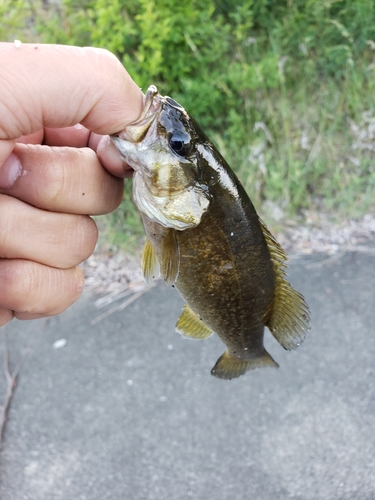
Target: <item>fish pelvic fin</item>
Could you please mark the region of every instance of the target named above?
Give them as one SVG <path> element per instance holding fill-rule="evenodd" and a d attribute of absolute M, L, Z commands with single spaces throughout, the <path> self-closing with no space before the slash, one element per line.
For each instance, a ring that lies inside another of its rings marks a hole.
<path fill-rule="evenodd" d="M 151 282 L 159 276 L 160 272 L 160 265 L 157 256 L 153 247 L 149 239 L 147 239 L 143 249 L 142 256 L 142 261 L 141 265 L 143 274 L 146 284 L 151 284 Z"/>
<path fill-rule="evenodd" d="M 272 313 L 266 325 L 281 346 L 287 350 L 292 350 L 299 346 L 305 338 L 310 328 L 310 314 L 308 306 L 305 301 L 303 296 L 291 286 L 285 278 L 287 276 L 285 271 L 287 256 L 285 252 L 269 231 L 265 225 L 260 219 L 260 224 L 270 253 L 275 273 L 276 281 L 276 287 Z"/>
<path fill-rule="evenodd" d="M 273 359 L 268 352 L 264 350 L 264 352 L 259 357 L 248 360 L 241 359 L 233 356 L 226 350 L 217 361 L 211 372 L 212 375 L 218 378 L 231 380 L 230 379 L 239 377 L 250 370 L 266 367 L 271 367 L 278 368 L 279 366 Z"/>
<path fill-rule="evenodd" d="M 205 339 L 211 336 L 214 333 L 188 305 L 184 305 L 182 313 L 177 322 L 176 327 L 176 331 L 184 337 L 195 339 Z"/>
<path fill-rule="evenodd" d="M 176 235 L 176 231 L 173 229 L 166 229 L 163 235 L 161 243 L 161 252 L 160 271 L 166 285 L 173 285 L 176 281 L 178 277 L 179 272 L 180 260 L 180 255 L 179 246 Z"/>

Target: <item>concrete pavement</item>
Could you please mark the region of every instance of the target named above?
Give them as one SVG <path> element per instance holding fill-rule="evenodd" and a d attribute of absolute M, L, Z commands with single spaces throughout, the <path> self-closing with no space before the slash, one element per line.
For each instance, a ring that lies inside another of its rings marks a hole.
<path fill-rule="evenodd" d="M 23 322 L 14 321 L 7 327 L 11 367 L 29 344 L 33 348 L 22 369 L 9 414 L 1 457 L 1 477 L 0 496 L 1 500 L 123 500 L 249 500 L 374 500 L 375 491 L 375 256 L 349 253 L 335 257 L 319 256 L 295 258 L 290 263 L 289 276 L 293 285 L 303 293 L 311 308 L 313 329 L 304 344 L 294 352 L 285 352 L 267 331 L 266 348 L 280 365 L 280 370 L 258 370 L 231 381 L 216 380 L 209 372 L 223 350 L 220 340 L 213 337 L 205 341 L 188 341 L 173 331 L 183 303 L 176 291 L 160 283 L 122 312 L 115 313 L 93 326 L 89 321 L 98 314 L 89 293 L 64 314 L 50 320 L 47 327 L 43 321 Z M 68 341 L 65 347 L 53 349 L 54 342 L 63 338 Z M 0 376 L 0 395 L 5 392 L 5 379 Z"/>

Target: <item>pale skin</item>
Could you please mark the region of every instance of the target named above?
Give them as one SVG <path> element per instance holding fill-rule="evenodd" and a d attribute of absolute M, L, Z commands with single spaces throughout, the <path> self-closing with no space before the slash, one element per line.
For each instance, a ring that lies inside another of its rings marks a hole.
<path fill-rule="evenodd" d="M 81 295 L 84 282 L 83 273 L 77 266 L 91 254 L 97 241 L 97 228 L 89 216 L 107 213 L 115 209 L 121 201 L 123 192 L 123 178 L 128 176 L 130 171 L 123 163 L 117 150 L 111 143 L 108 135 L 120 131 L 139 116 L 143 105 L 143 94 L 116 58 L 106 50 L 48 45 L 0 43 L 0 300 L 0 327 L 15 317 L 19 319 L 32 319 L 61 313 Z"/>

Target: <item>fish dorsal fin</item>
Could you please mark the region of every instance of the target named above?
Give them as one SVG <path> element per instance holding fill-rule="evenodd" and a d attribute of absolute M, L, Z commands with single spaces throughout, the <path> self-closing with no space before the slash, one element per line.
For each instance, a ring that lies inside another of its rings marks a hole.
<path fill-rule="evenodd" d="M 286 279 L 285 264 L 287 257 L 286 253 L 275 239 L 263 222 L 259 219 L 260 225 L 268 247 L 275 272 L 276 282 L 276 287 L 272 313 L 266 325 L 276 339 L 285 349 L 290 350 L 294 349 L 302 343 L 310 327 L 310 316 L 309 309 L 302 295 L 294 289 Z"/>
<path fill-rule="evenodd" d="M 196 339 L 205 339 L 209 337 L 213 334 L 213 331 L 192 311 L 188 305 L 184 305 L 182 313 L 177 322 L 176 327 L 176 331 L 185 337 Z"/>
<path fill-rule="evenodd" d="M 145 281 L 148 285 L 156 278 L 160 275 L 160 267 L 159 262 L 154 249 L 149 239 L 147 239 L 144 246 L 142 254 L 142 270 Z"/>
<path fill-rule="evenodd" d="M 163 232 L 163 236 L 161 240 L 161 248 L 160 271 L 164 281 L 166 285 L 172 285 L 176 282 L 179 273 L 180 259 L 179 245 L 177 240 L 176 233 L 175 229 L 167 229 Z"/>

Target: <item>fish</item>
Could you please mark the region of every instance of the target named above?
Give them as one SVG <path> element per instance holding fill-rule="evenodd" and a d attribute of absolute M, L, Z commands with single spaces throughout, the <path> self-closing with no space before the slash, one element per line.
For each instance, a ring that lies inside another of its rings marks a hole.
<path fill-rule="evenodd" d="M 310 311 L 302 295 L 292 287 L 286 279 L 286 265 L 287 255 L 260 218 L 244 188 L 225 160 L 198 124 L 183 107 L 170 97 L 161 95 L 153 84 L 146 92 L 143 111 L 137 120 L 118 133 L 111 136 L 123 160 L 134 170 L 132 192 L 133 201 L 141 216 L 147 237 L 142 256 L 142 270 L 146 282 L 150 283 L 160 275 L 166 284 L 174 286 L 186 302 L 176 325 L 176 331 L 186 338 L 205 339 L 216 333 L 226 346 L 225 352 L 221 355 L 212 369 L 210 374 L 222 379 L 234 379 L 253 369 L 279 366 L 264 347 L 264 334 L 266 326 L 284 349 L 293 350 L 302 343 L 310 327 Z"/>

